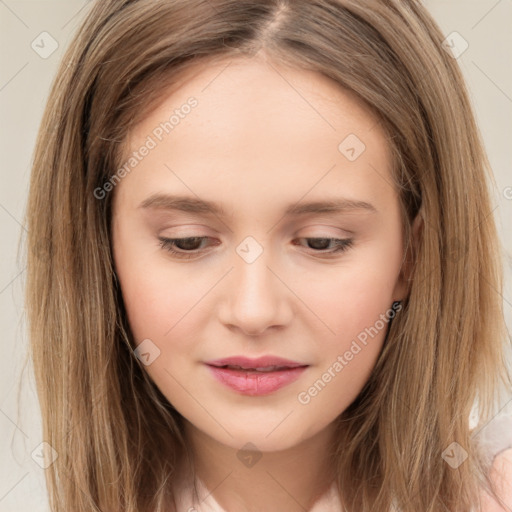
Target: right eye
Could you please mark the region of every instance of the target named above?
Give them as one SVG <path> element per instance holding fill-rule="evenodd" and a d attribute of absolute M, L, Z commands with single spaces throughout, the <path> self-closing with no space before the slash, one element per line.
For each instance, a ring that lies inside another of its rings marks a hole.
<path fill-rule="evenodd" d="M 158 237 L 160 241 L 159 246 L 179 258 L 189 258 L 199 255 L 201 243 L 210 237 L 195 237 L 173 238 Z"/>

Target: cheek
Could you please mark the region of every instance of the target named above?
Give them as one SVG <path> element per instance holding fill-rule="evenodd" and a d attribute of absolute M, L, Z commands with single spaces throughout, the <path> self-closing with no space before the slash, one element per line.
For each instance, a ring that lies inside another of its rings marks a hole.
<path fill-rule="evenodd" d="M 187 279 L 183 274 L 160 268 L 158 264 L 146 269 L 136 263 L 127 268 L 122 283 L 123 296 L 129 323 L 135 346 L 141 346 L 139 354 L 150 353 L 151 357 L 144 369 L 170 402 L 181 412 L 191 412 L 190 396 L 201 396 L 201 380 L 190 378 L 197 369 L 197 361 L 201 360 L 200 340 L 204 339 L 203 331 L 208 319 L 200 315 L 206 314 L 206 308 L 211 306 L 206 299 L 200 300 L 211 285 L 205 286 L 205 278 Z M 210 282 L 212 276 L 206 278 Z"/>
<path fill-rule="evenodd" d="M 335 345 L 341 342 L 345 343 L 376 323 L 379 318 L 389 310 L 393 301 L 393 293 L 399 276 L 402 254 L 400 247 L 400 240 L 392 241 L 384 239 L 376 239 L 359 250 L 347 254 L 340 264 L 321 272 L 312 274 L 302 282 L 301 296 L 307 298 L 307 304 L 325 324 L 323 340 L 329 340 L 328 345 Z"/>
<path fill-rule="evenodd" d="M 374 270 L 372 271 L 349 273 L 339 276 L 341 285 L 335 286 L 331 280 L 323 284 L 317 282 L 310 292 L 310 296 L 321 319 L 329 328 L 318 326 L 316 338 L 318 359 L 315 370 L 297 397 L 299 403 L 305 406 L 319 421 L 329 422 L 341 413 L 352 403 L 370 378 L 382 348 L 389 325 L 389 319 L 395 315 L 391 310 L 391 303 L 392 282 Z"/>
<path fill-rule="evenodd" d="M 338 415 L 355 399 L 370 377 L 381 350 L 389 325 L 389 320 L 395 316 L 391 308 L 393 300 L 393 292 L 400 268 L 401 261 L 400 238 L 392 239 L 383 237 L 367 244 L 364 249 L 344 258 L 343 263 L 322 274 L 317 274 L 316 279 L 309 279 L 308 286 L 303 289 L 303 295 L 307 292 L 308 304 L 323 322 L 318 324 L 316 340 L 319 358 L 316 371 L 298 398 L 300 403 L 314 408 L 319 418 L 330 415 L 334 410 Z"/>
<path fill-rule="evenodd" d="M 121 281 L 122 292 L 130 326 L 136 342 L 145 338 L 153 338 L 157 340 L 164 340 L 173 338 L 186 327 L 190 329 L 194 327 L 188 322 L 200 309 L 198 300 L 204 293 L 204 282 L 202 287 L 198 278 L 194 281 L 186 280 L 181 276 L 172 274 L 154 265 L 149 268 L 140 268 L 136 264 L 130 267 Z"/>
<path fill-rule="evenodd" d="M 136 344 L 148 338 L 161 345 L 162 340 L 170 339 L 187 324 L 191 310 L 205 292 L 204 281 L 209 282 L 211 278 L 198 276 L 196 271 L 195 276 L 181 266 L 170 265 L 157 241 L 145 238 L 141 240 L 135 241 L 125 235 L 125 230 L 119 229 L 114 238 L 114 256 L 116 271 L 121 285 L 122 295 L 130 327 Z"/>

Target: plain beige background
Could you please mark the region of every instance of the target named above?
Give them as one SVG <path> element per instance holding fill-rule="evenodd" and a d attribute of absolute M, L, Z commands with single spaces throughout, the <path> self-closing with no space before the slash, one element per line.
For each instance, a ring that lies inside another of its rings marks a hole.
<path fill-rule="evenodd" d="M 0 277 L 0 321 L 2 336 L 0 366 L 0 512 L 48 512 L 44 482 L 44 469 L 38 464 L 42 441 L 38 406 L 30 368 L 22 373 L 27 343 L 23 302 L 24 270 L 23 258 L 18 259 L 17 251 L 20 234 L 24 231 L 23 220 L 33 148 L 43 109 L 57 66 L 69 41 L 92 2 L 67 0 L 44 1 L 0 0 L 0 142 L 1 146 L 0 203 L 1 260 Z M 496 187 L 493 199 L 494 211 L 506 253 L 506 285 L 503 300 L 509 331 L 512 327 L 512 174 L 511 166 L 512 124 L 512 31 L 510 25 L 512 18 L 512 0 L 426 0 L 425 4 L 435 17 L 449 41 L 454 41 L 457 52 L 462 52 L 457 60 L 466 78 L 477 117 L 496 178 Z M 506 402 L 501 414 L 511 412 L 512 402 Z M 18 381 L 23 383 L 18 407 Z M 506 442 L 499 435 L 498 443 Z M 491 423 L 498 425 L 500 417 Z"/>

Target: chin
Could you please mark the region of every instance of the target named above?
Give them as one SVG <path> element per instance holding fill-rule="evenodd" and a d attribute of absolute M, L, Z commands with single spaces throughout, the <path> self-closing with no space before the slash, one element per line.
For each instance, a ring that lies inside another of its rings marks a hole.
<path fill-rule="evenodd" d="M 221 437 L 213 436 L 217 441 L 236 450 L 257 450 L 261 452 L 275 452 L 289 449 L 301 443 L 307 437 L 301 432 L 291 432 L 285 429 L 278 433 L 277 430 L 281 427 L 277 427 L 273 433 L 271 429 L 259 429 L 253 428 L 241 427 L 237 430 L 232 429 L 228 431 L 232 434 L 232 437 L 225 433 Z"/>

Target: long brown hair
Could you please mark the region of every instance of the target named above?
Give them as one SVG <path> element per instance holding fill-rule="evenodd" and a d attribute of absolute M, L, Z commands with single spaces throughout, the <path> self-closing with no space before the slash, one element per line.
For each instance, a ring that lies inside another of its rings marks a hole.
<path fill-rule="evenodd" d="M 337 483 L 348 511 L 390 510 L 391 505 L 406 512 L 467 511 L 478 502 L 478 488 L 490 487 L 489 466 L 474 436 L 493 416 L 500 384 L 512 385 L 503 357 L 506 332 L 502 311 L 502 265 L 488 187 L 492 177 L 461 73 L 454 58 L 442 46 L 443 34 L 423 6 L 414 0 L 165 0 L 99 0 L 94 2 L 65 54 L 52 87 L 35 147 L 27 212 L 27 277 L 26 300 L 31 348 L 42 415 L 44 438 L 59 455 L 46 471 L 51 507 L 56 512 L 110 511 L 147 512 L 170 510 L 173 502 L 172 485 L 188 452 L 180 415 L 158 390 L 132 351 L 134 347 L 113 265 L 110 231 L 111 193 L 99 200 L 97 192 L 122 165 L 123 144 L 131 128 L 153 108 L 164 90 L 179 82 L 180 73 L 201 62 L 253 55 L 262 49 L 276 61 L 319 72 L 355 93 L 376 113 L 389 138 L 403 213 L 404 230 L 409 241 L 412 222 L 417 216 L 424 222 L 416 243 L 409 248 L 412 263 L 409 297 L 393 322 L 373 374 L 353 404 L 338 419 L 343 423 L 336 450 Z M 448 465 L 441 455 L 454 441 L 470 455 L 456 470 Z M 479 425 L 470 430 L 469 415 L 477 400 L 480 413 Z"/>

